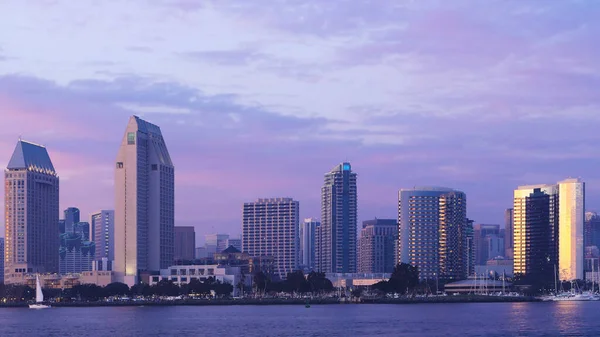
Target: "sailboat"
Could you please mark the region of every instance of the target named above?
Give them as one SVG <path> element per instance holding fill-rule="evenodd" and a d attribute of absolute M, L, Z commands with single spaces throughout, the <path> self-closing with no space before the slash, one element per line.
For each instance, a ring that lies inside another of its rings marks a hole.
<path fill-rule="evenodd" d="M 52 306 L 43 304 L 44 298 L 42 289 L 39 278 L 39 275 L 36 275 L 36 303 L 28 305 L 30 309 L 42 309 L 49 308 Z"/>

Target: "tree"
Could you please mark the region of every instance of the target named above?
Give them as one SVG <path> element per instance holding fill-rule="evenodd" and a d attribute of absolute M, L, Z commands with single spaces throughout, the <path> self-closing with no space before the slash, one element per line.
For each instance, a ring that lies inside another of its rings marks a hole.
<path fill-rule="evenodd" d="M 269 282 L 269 280 L 267 276 L 264 272 L 260 271 L 254 275 L 253 280 L 254 286 L 256 289 L 255 291 L 259 293 L 262 292 L 266 292 L 267 286 Z"/>
<path fill-rule="evenodd" d="M 310 284 L 305 277 L 303 272 L 301 270 L 297 270 L 297 271 L 287 274 L 287 278 L 284 285 L 284 291 L 289 292 L 297 292 L 302 293 L 309 292 L 311 288 Z"/>
<path fill-rule="evenodd" d="M 126 284 L 119 282 L 114 282 L 109 284 L 104 287 L 105 295 L 108 296 L 125 296 L 130 294 L 130 288 Z"/>
<path fill-rule="evenodd" d="M 228 283 L 224 283 L 220 281 L 217 281 L 211 285 L 212 290 L 214 290 L 216 295 L 219 296 L 226 296 L 230 295 L 233 291 L 233 287 L 232 285 Z"/>
<path fill-rule="evenodd" d="M 395 268 L 393 272 L 389 281 L 389 285 L 391 290 L 397 293 L 404 294 L 408 291 L 413 289 L 418 286 L 419 282 L 419 274 L 418 267 L 409 264 L 403 263 L 399 263 Z"/>
<path fill-rule="evenodd" d="M 312 271 L 308 276 L 307 279 L 310 289 L 310 291 L 319 293 L 324 292 L 331 292 L 334 288 L 332 282 L 326 278 L 325 273 Z"/>
<path fill-rule="evenodd" d="M 154 288 L 145 283 L 139 283 L 132 286 L 130 291 L 132 296 L 142 296 L 146 297 L 154 295 Z"/>
<path fill-rule="evenodd" d="M 179 286 L 175 285 L 172 280 L 161 280 L 154 286 L 153 286 L 155 294 L 159 296 L 176 296 L 180 295 L 181 290 Z"/>

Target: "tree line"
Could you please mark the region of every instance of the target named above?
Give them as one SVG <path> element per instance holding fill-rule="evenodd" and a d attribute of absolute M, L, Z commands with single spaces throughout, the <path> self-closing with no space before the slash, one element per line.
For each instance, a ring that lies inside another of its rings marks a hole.
<path fill-rule="evenodd" d="M 286 280 L 278 281 L 274 280 L 269 275 L 262 272 L 256 273 L 253 278 L 253 290 L 258 294 L 275 293 L 279 292 L 292 293 L 320 293 L 329 292 L 334 289 L 332 282 L 325 277 L 325 273 L 315 272 L 311 272 L 306 276 L 303 271 L 298 270 L 287 274 Z"/>

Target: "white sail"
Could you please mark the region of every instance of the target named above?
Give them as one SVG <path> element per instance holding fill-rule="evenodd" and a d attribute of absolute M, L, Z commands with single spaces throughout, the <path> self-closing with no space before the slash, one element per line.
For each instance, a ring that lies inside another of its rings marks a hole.
<path fill-rule="evenodd" d="M 36 303 L 42 303 L 44 300 L 42 289 L 41 285 L 40 284 L 39 275 L 36 275 Z"/>

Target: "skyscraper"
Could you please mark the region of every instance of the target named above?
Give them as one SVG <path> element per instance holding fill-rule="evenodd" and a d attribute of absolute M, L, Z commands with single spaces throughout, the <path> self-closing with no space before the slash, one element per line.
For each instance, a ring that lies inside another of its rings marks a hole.
<path fill-rule="evenodd" d="M 520 186 L 514 192 L 514 229 L 514 274 L 526 277 L 533 283 L 540 284 L 554 284 L 554 271 L 558 264 L 558 200 L 558 189 L 556 185 L 532 185 L 530 186 Z"/>
<path fill-rule="evenodd" d="M 114 225 L 114 210 L 101 210 L 91 215 L 91 222 L 93 230 L 93 236 L 92 240 L 94 241 L 96 248 L 96 252 L 95 257 L 97 261 L 104 259 L 111 262 L 114 261 L 115 250 Z M 112 267 L 107 269 L 112 271 Z"/>
<path fill-rule="evenodd" d="M 227 248 L 227 241 L 229 238 L 229 234 L 205 234 L 205 244 L 206 250 L 208 257 L 212 257 L 213 253 L 219 253 Z"/>
<path fill-rule="evenodd" d="M 74 207 L 70 207 L 63 211 L 64 215 L 64 219 L 60 221 L 64 221 L 64 232 L 72 232 L 74 228 L 74 225 L 79 223 L 80 221 L 80 210 Z"/>
<path fill-rule="evenodd" d="M 584 236 L 585 241 L 584 243 L 585 247 L 595 246 L 600 248 L 600 216 L 595 212 L 585 212 Z"/>
<path fill-rule="evenodd" d="M 584 279 L 585 260 L 584 233 L 585 211 L 585 183 L 578 179 L 569 179 L 558 182 L 559 206 L 559 227 L 558 231 L 559 237 L 559 279 L 568 281 Z"/>
<path fill-rule="evenodd" d="M 228 238 L 226 241 L 226 247 L 228 248 L 232 246 L 241 252 L 242 250 L 242 242 L 241 238 Z"/>
<path fill-rule="evenodd" d="M 475 259 L 476 265 L 485 265 L 488 260 L 498 256 L 499 255 L 490 256 L 490 244 L 495 247 L 494 252 L 495 254 L 498 249 L 497 245 L 498 243 L 500 232 L 500 226 L 495 224 L 474 224 L 474 237 Z"/>
<path fill-rule="evenodd" d="M 4 253 L 5 247 L 4 242 L 4 238 L 0 238 L 0 250 L 2 253 L 2 258 L 0 258 L 0 284 L 3 283 L 4 283 Z"/>
<path fill-rule="evenodd" d="M 329 273 L 354 273 L 357 269 L 357 174 L 352 171 L 350 163 L 345 162 L 338 165 L 324 176 L 324 185 L 321 189 L 321 224 L 318 230 L 318 234 L 315 261 L 317 271 Z"/>
<path fill-rule="evenodd" d="M 399 190 L 398 224 L 398 262 L 408 263 L 418 267 L 421 280 L 432 280 L 437 278 L 448 280 L 465 279 L 468 275 L 470 250 L 469 243 L 470 222 L 466 216 L 466 195 L 462 192 L 446 188 L 423 187 L 423 188 L 405 189 Z"/>
<path fill-rule="evenodd" d="M 315 263 L 315 242 L 316 228 L 320 226 L 320 222 L 312 218 L 306 218 L 300 225 L 299 236 L 300 234 L 300 265 L 308 270 L 313 270 Z"/>
<path fill-rule="evenodd" d="M 299 238 L 298 234 L 299 222 L 299 202 L 289 198 L 272 198 L 268 199 L 258 199 L 258 201 L 243 203 L 242 245 L 243 251 L 253 257 L 268 256 L 275 258 L 275 268 L 274 273 L 282 279 L 286 278 L 288 273 L 295 271 L 298 265 L 298 254 Z"/>
<path fill-rule="evenodd" d="M 505 233 L 504 237 L 505 249 L 505 259 L 513 259 L 513 244 L 514 240 L 513 233 L 514 232 L 513 227 L 513 208 L 505 209 L 505 214 L 504 218 L 505 222 Z"/>
<path fill-rule="evenodd" d="M 393 219 L 376 219 L 363 221 L 361 233 L 359 241 L 358 264 L 358 273 L 393 273 L 396 263 L 396 243 L 398 235 L 398 227 L 397 220 Z"/>
<path fill-rule="evenodd" d="M 195 256 L 195 230 L 193 226 L 175 226 L 175 248 L 174 259 L 175 261 L 182 260 L 193 260 Z"/>
<path fill-rule="evenodd" d="M 118 280 L 130 285 L 137 283 L 140 272 L 163 270 L 173 263 L 174 247 L 174 167 L 159 127 L 132 115 L 129 121 L 117 155 L 115 181 L 115 275 Z"/>
<path fill-rule="evenodd" d="M 583 279 L 585 267 L 584 229 L 585 213 L 585 184 L 579 179 L 568 179 L 553 185 L 543 185 L 521 186 L 515 191 L 514 204 L 514 273 L 527 276 L 533 282 L 539 282 L 549 284 L 553 282 L 556 269 L 560 280 L 567 281 Z"/>
<path fill-rule="evenodd" d="M 5 171 L 5 283 L 11 283 L 12 274 L 25 273 L 53 273 L 58 272 L 58 260 L 59 238 L 58 222 L 59 214 L 59 179 L 45 147 L 25 141 L 19 140 Z M 19 275 L 13 276 L 20 279 Z"/>

